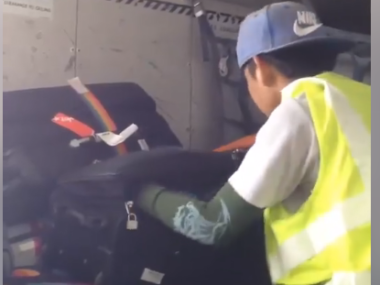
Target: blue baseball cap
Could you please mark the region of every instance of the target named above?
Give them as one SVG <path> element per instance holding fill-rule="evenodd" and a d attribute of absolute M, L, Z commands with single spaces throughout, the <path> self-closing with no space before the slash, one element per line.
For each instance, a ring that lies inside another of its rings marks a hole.
<path fill-rule="evenodd" d="M 322 25 L 315 12 L 303 4 L 287 1 L 268 5 L 261 9 L 248 15 L 240 26 L 237 44 L 237 53 L 238 63 L 240 68 L 252 58 L 261 54 L 265 54 L 289 47 L 317 43 L 326 43 L 330 49 L 336 49 L 337 53 L 347 51 L 354 46 L 354 41 L 344 37 L 332 29 Z"/>

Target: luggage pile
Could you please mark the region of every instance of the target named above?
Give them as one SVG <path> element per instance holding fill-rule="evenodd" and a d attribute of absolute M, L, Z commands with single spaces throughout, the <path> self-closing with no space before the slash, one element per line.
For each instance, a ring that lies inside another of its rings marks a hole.
<path fill-rule="evenodd" d="M 145 178 L 206 199 L 214 194 L 238 166 L 240 157 L 237 153 L 223 152 L 198 153 L 185 151 L 165 120 L 157 113 L 155 103 L 138 85 L 130 83 L 88 85 L 98 101 L 111 117 L 117 132 L 128 126 L 136 127 L 123 141 L 119 140 L 127 131 L 110 139 L 105 118 L 99 120 L 90 105 L 69 87 L 57 87 L 4 93 L 4 132 L 4 242 L 4 284 L 11 285 L 45 282 L 58 282 L 64 284 L 135 285 L 145 284 L 180 285 L 203 284 L 269 284 L 265 262 L 262 224 L 256 225 L 239 241 L 227 249 L 219 250 L 198 244 L 171 231 L 139 210 L 133 203 L 134 197 L 128 195 L 128 178 L 137 173 Z M 164 173 L 175 173 L 177 164 L 183 162 L 185 157 L 188 165 L 187 171 L 169 177 Z M 89 138 L 79 135 L 88 133 L 88 129 L 94 131 Z"/>

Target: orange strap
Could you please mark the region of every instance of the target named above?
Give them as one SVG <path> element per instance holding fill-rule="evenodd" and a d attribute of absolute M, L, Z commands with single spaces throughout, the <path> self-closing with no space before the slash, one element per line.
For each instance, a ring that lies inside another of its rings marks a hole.
<path fill-rule="evenodd" d="M 256 135 L 249 135 L 251 136 L 246 136 L 240 139 L 234 141 L 230 143 L 220 147 L 214 150 L 216 152 L 220 152 L 231 151 L 237 149 L 247 149 L 249 148 L 255 143 Z"/>

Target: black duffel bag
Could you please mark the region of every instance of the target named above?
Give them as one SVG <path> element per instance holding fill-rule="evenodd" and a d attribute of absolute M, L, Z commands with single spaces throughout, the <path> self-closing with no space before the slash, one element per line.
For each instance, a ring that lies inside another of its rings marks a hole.
<path fill-rule="evenodd" d="M 4 200 L 3 207 L 4 222 L 9 226 L 28 221 L 34 220 L 46 214 L 49 194 L 49 188 L 52 184 L 52 181 L 45 177 L 40 173 L 35 165 L 30 159 L 27 152 L 22 147 L 16 147 L 6 150 L 3 154 L 3 196 Z"/>
<path fill-rule="evenodd" d="M 104 143 L 97 143 L 93 140 L 76 147 L 71 146 L 71 142 L 79 138 L 76 134 L 52 122 L 57 113 L 63 113 L 76 119 L 92 128 L 97 132 L 105 131 L 103 124 L 99 122 L 98 118 L 76 92 L 69 86 L 54 87 L 4 92 L 4 109 L 3 113 L 4 123 L 4 185 L 4 220 L 9 226 L 19 223 L 24 223 L 47 214 L 48 204 L 48 198 L 57 178 L 64 174 L 86 166 L 97 160 L 104 160 L 116 155 L 116 148 L 110 147 Z M 138 133 L 128 139 L 124 144 L 129 152 L 141 150 L 137 139 L 144 138 L 150 148 L 165 146 L 182 146 L 165 120 L 157 111 L 156 104 L 152 96 L 135 83 L 118 83 L 90 84 L 88 87 L 97 97 L 117 126 L 116 134 L 133 123 L 139 127 Z"/>
<path fill-rule="evenodd" d="M 55 225 L 50 233 L 45 253 L 45 263 L 51 268 L 68 271 L 76 281 L 91 282 L 102 272 L 101 284 L 146 284 L 147 280 L 156 284 L 162 276 L 162 285 L 189 284 L 209 284 L 211 280 L 218 280 L 219 284 L 225 284 L 229 278 L 249 284 L 260 278 L 258 274 L 266 277 L 261 225 L 254 225 L 245 238 L 253 241 L 244 243 L 239 242 L 227 249 L 217 250 L 209 246 L 204 246 L 175 233 L 133 206 L 133 218 L 137 217 L 138 226 L 137 230 L 128 230 L 126 223 L 132 217 L 126 212 L 125 201 L 134 199 L 126 187 L 140 180 L 153 181 L 169 187 L 190 193 L 201 199 L 209 199 L 237 168 L 238 154 L 187 151 L 177 148 L 164 148 L 145 152 L 133 153 L 88 166 L 79 171 L 63 177 L 59 186 L 54 192 L 51 201 L 54 212 Z"/>

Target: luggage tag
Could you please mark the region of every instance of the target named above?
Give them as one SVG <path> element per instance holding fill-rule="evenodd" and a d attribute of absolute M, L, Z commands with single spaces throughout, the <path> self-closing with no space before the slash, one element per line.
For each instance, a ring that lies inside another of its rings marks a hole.
<path fill-rule="evenodd" d="M 76 134 L 82 139 L 79 140 L 88 139 L 86 138 L 94 135 L 94 129 L 80 121 L 74 118 L 63 113 L 59 112 L 51 119 L 52 122 L 58 125 L 71 131 Z"/>
<path fill-rule="evenodd" d="M 146 141 L 144 140 L 146 139 L 139 139 L 138 141 L 139 147 L 140 145 L 141 150 L 145 151 L 149 150 L 149 147 Z"/>
<path fill-rule="evenodd" d="M 130 201 L 125 203 L 125 208 L 127 212 L 127 216 L 126 229 L 129 230 L 137 230 L 138 226 L 138 222 L 136 214 L 132 213 L 131 211 L 132 205 L 133 207 L 133 202 Z"/>
<path fill-rule="evenodd" d="M 96 133 L 95 136 L 110 146 L 115 146 L 122 143 L 128 139 L 130 137 L 138 130 L 138 126 L 134 124 L 131 124 L 130 126 L 123 130 L 120 134 L 116 134 L 112 132 L 110 132 Z"/>

